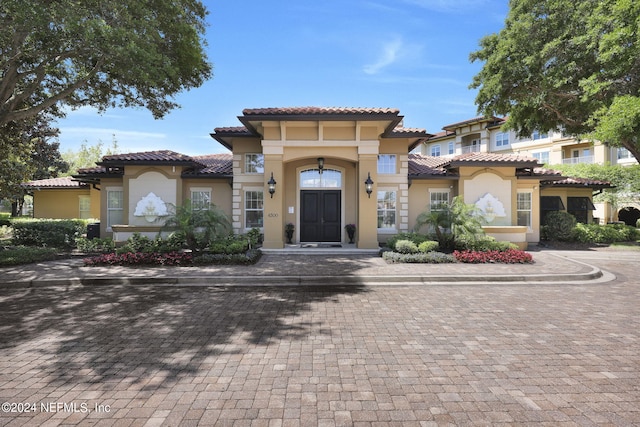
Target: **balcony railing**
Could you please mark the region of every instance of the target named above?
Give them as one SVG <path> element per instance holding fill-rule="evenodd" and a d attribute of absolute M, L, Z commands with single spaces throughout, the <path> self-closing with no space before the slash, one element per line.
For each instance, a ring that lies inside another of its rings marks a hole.
<path fill-rule="evenodd" d="M 480 145 L 472 145 L 468 146 L 462 146 L 461 149 L 461 153 L 463 154 L 475 152 L 480 152 Z"/>
<path fill-rule="evenodd" d="M 590 164 L 594 163 L 594 156 L 590 155 L 591 156 L 572 157 L 563 159 L 562 162 L 564 164 Z"/>

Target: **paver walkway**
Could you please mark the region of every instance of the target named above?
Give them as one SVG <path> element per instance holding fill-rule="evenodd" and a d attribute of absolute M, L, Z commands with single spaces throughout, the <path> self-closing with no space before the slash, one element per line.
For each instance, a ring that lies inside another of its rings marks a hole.
<path fill-rule="evenodd" d="M 640 287 L 636 253 L 579 258 L 614 271 L 617 280 L 604 283 L 448 286 L 252 287 L 89 286 L 0 288 L 0 401 L 9 403 L 0 414 L 0 425 L 192 426 L 357 426 L 516 425 L 627 426 L 640 424 Z"/>

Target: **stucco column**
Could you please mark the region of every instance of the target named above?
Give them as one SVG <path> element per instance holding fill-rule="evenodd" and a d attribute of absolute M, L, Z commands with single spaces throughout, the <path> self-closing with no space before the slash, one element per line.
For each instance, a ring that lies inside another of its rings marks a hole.
<path fill-rule="evenodd" d="M 376 249 L 379 247 L 377 233 L 377 186 L 378 182 L 377 171 L 377 154 L 359 154 L 358 181 L 357 190 L 358 210 L 358 218 L 357 247 L 360 249 Z M 374 182 L 373 186 L 373 190 L 369 198 L 365 190 L 365 182 L 369 175 Z"/>
<path fill-rule="evenodd" d="M 263 214 L 264 234 L 263 247 L 269 249 L 280 249 L 284 247 L 284 222 L 283 200 L 285 192 L 285 184 L 283 162 L 283 154 L 264 154 L 264 175 L 265 179 L 264 188 L 264 209 Z M 276 182 L 275 191 L 272 197 L 269 193 L 268 182 L 271 177 L 271 173 Z"/>

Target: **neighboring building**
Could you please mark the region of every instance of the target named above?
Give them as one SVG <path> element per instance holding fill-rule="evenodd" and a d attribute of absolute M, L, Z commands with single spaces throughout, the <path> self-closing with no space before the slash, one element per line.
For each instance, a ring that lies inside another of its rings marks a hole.
<path fill-rule="evenodd" d="M 115 241 L 124 241 L 135 232 L 152 236 L 160 231 L 163 217 L 170 213 L 171 205 L 179 205 L 189 199 L 195 208 L 204 208 L 212 202 L 230 215 L 235 232 L 242 233 L 256 227 L 264 231 L 264 248 L 282 248 L 285 244 L 285 224 L 292 223 L 295 228 L 294 240 L 299 243 L 345 244 L 348 240 L 345 224 L 357 224 L 356 247 L 366 249 L 378 248 L 380 242 L 399 232 L 412 230 L 419 213 L 451 201 L 457 194 L 480 208 L 487 223 L 485 230 L 496 238 L 517 243 L 522 247 L 540 240 L 540 217 L 548 210 L 573 210 L 585 221 L 592 221 L 591 192 L 610 186 L 604 181 L 569 180 L 555 173 L 541 169 L 539 160 L 531 156 L 495 153 L 472 149 L 463 154 L 454 150 L 487 144 L 489 134 L 481 130 L 479 138 L 454 139 L 453 154 L 439 155 L 409 154 L 418 147 L 425 146 L 436 137 L 421 129 L 404 129 L 399 110 L 375 108 L 308 108 L 245 109 L 239 119 L 243 126 L 216 128 L 211 136 L 233 153 L 191 157 L 170 150 L 105 156 L 97 167 L 81 170 L 74 178 L 100 190 L 101 235 L 113 235 Z"/>
<path fill-rule="evenodd" d="M 507 119 L 494 117 L 476 117 L 471 119 L 451 124 L 443 127 L 443 131 L 427 139 L 424 144 L 414 150 L 426 155 L 448 157 L 472 152 L 487 153 L 515 154 L 534 157 L 542 164 L 550 165 L 591 163 L 619 165 L 624 166 L 638 163 L 627 149 L 608 147 L 598 141 L 581 140 L 555 132 L 545 133 L 535 132 L 528 138 L 518 138 L 514 131 L 505 131 L 501 129 Z M 617 214 L 610 206 L 603 204 L 598 204 L 596 216 L 600 222 L 604 223 L 618 219 Z M 634 209 L 640 207 L 636 202 Z M 621 210 L 629 207 L 621 206 Z"/>
<path fill-rule="evenodd" d="M 61 177 L 32 181 L 23 183 L 22 187 L 29 191 L 33 197 L 32 208 L 33 216 L 37 218 L 57 218 L 61 219 L 80 218 L 84 219 L 95 218 L 100 218 L 100 202 L 98 189 L 84 182 L 80 182 L 69 177 Z"/>

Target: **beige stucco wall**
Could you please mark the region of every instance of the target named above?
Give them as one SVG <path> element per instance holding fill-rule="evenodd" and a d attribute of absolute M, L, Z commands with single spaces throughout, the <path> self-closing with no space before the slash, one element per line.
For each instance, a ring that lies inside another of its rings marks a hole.
<path fill-rule="evenodd" d="M 99 191 L 87 188 L 77 189 L 63 188 L 65 189 L 47 189 L 37 190 L 33 192 L 34 206 L 34 218 L 72 219 L 80 217 L 80 196 L 89 196 L 91 201 L 91 218 L 100 218 L 100 206 Z"/>
<path fill-rule="evenodd" d="M 515 225 L 514 210 L 516 186 L 515 168 L 511 167 L 495 167 L 491 168 L 483 167 L 460 167 L 460 193 L 463 195 L 465 203 L 472 204 L 476 204 L 480 198 L 489 194 L 497 199 L 501 203 L 504 210 L 504 216 L 497 216 L 488 225 L 501 226 Z"/>

